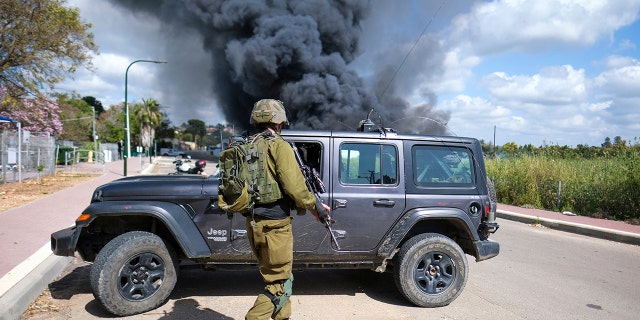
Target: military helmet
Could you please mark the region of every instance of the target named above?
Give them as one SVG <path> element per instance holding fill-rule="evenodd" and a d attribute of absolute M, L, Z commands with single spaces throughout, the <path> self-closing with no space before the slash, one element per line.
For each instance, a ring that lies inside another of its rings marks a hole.
<path fill-rule="evenodd" d="M 272 99 L 262 99 L 255 103 L 252 111 L 250 120 L 250 124 L 254 125 L 262 123 L 268 123 L 279 124 L 281 123 L 285 125 L 289 124 L 284 106 L 282 102 L 278 100 Z"/>

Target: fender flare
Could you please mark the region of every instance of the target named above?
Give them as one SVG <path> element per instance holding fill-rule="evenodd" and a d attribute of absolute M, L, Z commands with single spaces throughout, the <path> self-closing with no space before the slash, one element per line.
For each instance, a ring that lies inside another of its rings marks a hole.
<path fill-rule="evenodd" d="M 476 242 L 480 240 L 478 235 L 474 228 L 473 223 L 467 214 L 459 209 L 451 208 L 418 208 L 407 211 L 388 233 L 384 240 L 378 249 L 378 256 L 388 259 L 392 258 L 396 251 L 396 249 L 411 229 L 421 221 L 439 219 L 437 220 L 453 220 L 465 226 L 465 230 L 472 242 Z M 475 256 L 479 255 L 476 251 Z"/>
<path fill-rule="evenodd" d="M 77 222 L 77 227 L 79 228 L 87 226 L 94 220 L 100 217 L 129 216 L 141 215 L 154 217 L 161 221 L 171 233 L 187 257 L 192 258 L 203 258 L 211 256 L 211 251 L 192 219 L 195 212 L 190 213 L 189 208 L 174 203 L 158 201 L 112 201 L 108 202 L 95 202 L 89 205 L 83 212 L 83 214 L 91 214 L 90 218 L 81 222 Z"/>

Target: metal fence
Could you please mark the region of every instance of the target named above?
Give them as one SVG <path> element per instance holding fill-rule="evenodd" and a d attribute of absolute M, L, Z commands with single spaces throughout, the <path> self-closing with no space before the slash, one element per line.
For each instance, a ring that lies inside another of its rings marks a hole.
<path fill-rule="evenodd" d="M 95 174 L 104 172 L 106 163 L 118 160 L 117 144 L 113 143 L 98 143 L 97 150 L 87 149 L 85 145 L 79 147 L 72 141 L 65 140 L 63 141 L 58 141 L 57 157 L 58 161 L 57 172 L 61 172 L 73 174 Z"/>
<path fill-rule="evenodd" d="M 5 130 L 0 132 L 0 183 L 15 182 L 36 177 L 40 175 L 45 175 L 63 172 L 75 174 L 94 174 L 105 173 L 105 163 L 118 160 L 118 149 L 116 143 L 99 143 L 96 150 L 88 150 L 81 146 L 77 146 L 71 141 L 58 141 L 47 133 L 33 133 L 23 130 L 19 136 L 17 130 Z"/>
<path fill-rule="evenodd" d="M 4 130 L 0 136 L 0 166 L 1 170 L 0 179 L 3 182 L 10 182 L 35 176 L 39 173 L 44 174 L 49 174 L 55 172 L 55 138 L 46 133 L 32 133 L 23 130 L 19 137 L 17 130 Z M 23 141 L 18 141 L 20 137 Z"/>

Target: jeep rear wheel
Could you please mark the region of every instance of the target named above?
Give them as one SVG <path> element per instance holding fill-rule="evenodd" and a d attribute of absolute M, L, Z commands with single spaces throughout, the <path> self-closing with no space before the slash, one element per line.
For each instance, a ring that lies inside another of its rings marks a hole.
<path fill-rule="evenodd" d="M 466 284 L 468 273 L 467 259 L 459 245 L 449 238 L 438 234 L 427 233 L 415 236 L 406 242 L 402 247 L 398 255 L 394 270 L 394 279 L 397 287 L 404 297 L 417 306 L 426 307 L 438 307 L 447 305 L 457 298 Z"/>
<path fill-rule="evenodd" d="M 98 254 L 91 269 L 90 276 L 90 282 L 94 295 L 107 311 L 119 316 L 125 316 L 142 313 L 156 308 L 165 303 L 173 289 L 177 280 L 175 255 L 163 240 L 155 234 L 139 231 L 124 233 L 110 241 Z"/>

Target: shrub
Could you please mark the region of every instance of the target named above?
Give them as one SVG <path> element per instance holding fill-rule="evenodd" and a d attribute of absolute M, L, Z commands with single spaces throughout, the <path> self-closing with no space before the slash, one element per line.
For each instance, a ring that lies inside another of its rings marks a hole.
<path fill-rule="evenodd" d="M 503 203 L 521 206 L 527 205 L 548 210 L 571 211 L 577 214 L 617 220 L 635 220 L 640 219 L 640 152 L 633 150 L 628 152 L 588 159 L 578 158 L 563 159 L 540 156 L 523 156 L 506 159 L 489 159 L 486 164 L 489 177 L 494 178 L 498 200 Z M 562 181 L 560 207 L 558 207 L 558 181 Z"/>

